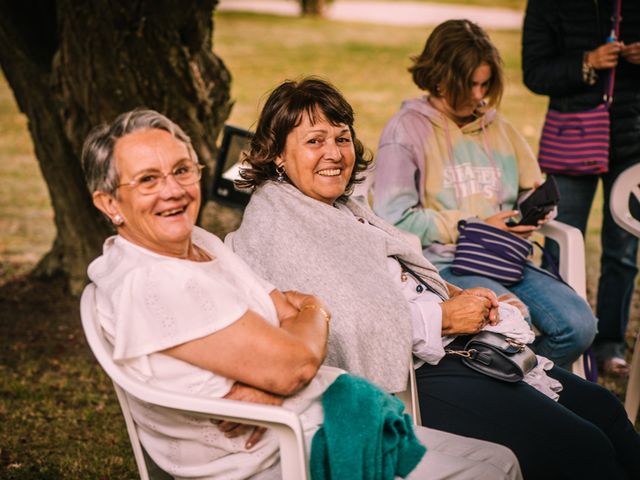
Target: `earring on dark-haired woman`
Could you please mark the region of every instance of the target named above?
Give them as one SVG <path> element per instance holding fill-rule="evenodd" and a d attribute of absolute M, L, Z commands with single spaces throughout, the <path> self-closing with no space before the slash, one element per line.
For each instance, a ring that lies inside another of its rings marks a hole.
<path fill-rule="evenodd" d="M 284 182 L 284 178 L 285 172 L 284 163 L 283 163 L 279 165 L 276 165 L 276 173 L 278 174 L 277 179 L 276 177 L 277 182 L 281 183 Z"/>

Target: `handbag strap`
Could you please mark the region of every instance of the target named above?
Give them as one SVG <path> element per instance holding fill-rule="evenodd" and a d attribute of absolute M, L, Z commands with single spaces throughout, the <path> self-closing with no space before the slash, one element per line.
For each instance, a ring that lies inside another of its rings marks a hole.
<path fill-rule="evenodd" d="M 619 37 L 621 14 L 621 0 L 615 0 L 613 5 L 612 22 L 612 26 L 610 34 L 607 40 L 609 42 L 617 41 Z M 610 69 L 606 84 L 604 98 L 608 108 L 613 101 L 613 97 L 615 82 L 616 66 Z"/>
<path fill-rule="evenodd" d="M 446 139 L 447 146 L 448 150 L 448 158 L 452 172 L 454 187 L 454 191 L 457 204 L 460 208 L 462 199 L 462 195 L 459 190 L 463 187 L 460 186 L 461 183 L 458 177 L 458 171 L 456 167 L 452 145 L 450 132 L 449 121 L 447 117 L 443 113 L 439 113 L 443 122 Z"/>
<path fill-rule="evenodd" d="M 439 297 L 442 301 L 446 301 L 447 299 L 435 289 L 430 285 L 416 272 L 412 269 L 403 261 L 397 256 L 393 256 L 400 265 L 403 271 L 410 275 L 412 277 L 419 283 L 424 286 L 427 290 Z"/>
<path fill-rule="evenodd" d="M 498 169 L 491 149 L 489 144 L 488 137 L 486 130 L 485 116 L 483 116 L 480 121 L 481 125 L 483 146 L 486 154 L 490 162 L 494 172 L 494 177 L 497 184 L 496 194 L 499 206 L 498 207 L 499 211 L 502 211 L 502 206 L 504 202 L 504 187 L 502 182 L 501 173 Z"/>

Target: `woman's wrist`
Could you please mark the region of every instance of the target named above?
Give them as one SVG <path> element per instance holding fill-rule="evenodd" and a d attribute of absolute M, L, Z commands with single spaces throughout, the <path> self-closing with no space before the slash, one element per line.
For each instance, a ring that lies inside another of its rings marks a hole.
<path fill-rule="evenodd" d="M 583 56 L 582 67 L 582 76 L 583 82 L 589 85 L 595 85 L 598 77 L 595 68 L 591 62 L 590 57 L 591 52 L 584 52 Z"/>

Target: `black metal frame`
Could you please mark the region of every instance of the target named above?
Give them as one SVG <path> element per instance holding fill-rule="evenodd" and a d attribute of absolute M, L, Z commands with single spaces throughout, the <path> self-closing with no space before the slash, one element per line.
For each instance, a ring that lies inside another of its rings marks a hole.
<path fill-rule="evenodd" d="M 213 178 L 211 194 L 214 200 L 234 206 L 243 208 L 248 203 L 251 192 L 237 190 L 234 185 L 233 180 L 223 177 L 224 173 L 237 164 L 240 160 L 240 153 L 248 147 L 248 144 L 253 135 L 250 131 L 237 127 L 229 125 L 225 125 L 223 131 L 223 136 L 219 151 L 214 173 Z"/>

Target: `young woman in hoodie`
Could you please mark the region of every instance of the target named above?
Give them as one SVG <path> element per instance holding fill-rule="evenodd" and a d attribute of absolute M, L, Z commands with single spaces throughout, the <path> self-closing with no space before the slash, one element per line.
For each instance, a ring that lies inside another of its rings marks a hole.
<path fill-rule="evenodd" d="M 457 225 L 460 220 L 478 217 L 493 226 L 527 239 L 539 226 L 510 226 L 506 223 L 517 214 L 518 200 L 541 183 L 543 179 L 535 157 L 525 139 L 497 111 L 503 91 L 503 73 L 500 55 L 486 33 L 477 25 L 467 20 L 449 20 L 436 27 L 427 40 L 423 52 L 415 58 L 409 70 L 416 85 L 427 94 L 405 101 L 383 130 L 378 148 L 373 207 L 376 213 L 400 228 L 415 234 L 420 238 L 426 257 L 439 268 L 444 279 L 462 288 L 482 286 L 492 289 L 498 296 L 516 295 L 528 308 L 530 321 L 541 333 L 534 345 L 535 352 L 567 368 L 589 347 L 595 335 L 596 320 L 588 304 L 569 287 L 528 263 L 522 280 L 508 288 L 494 280 L 478 275 L 456 275 L 451 268 L 458 237 Z"/>

